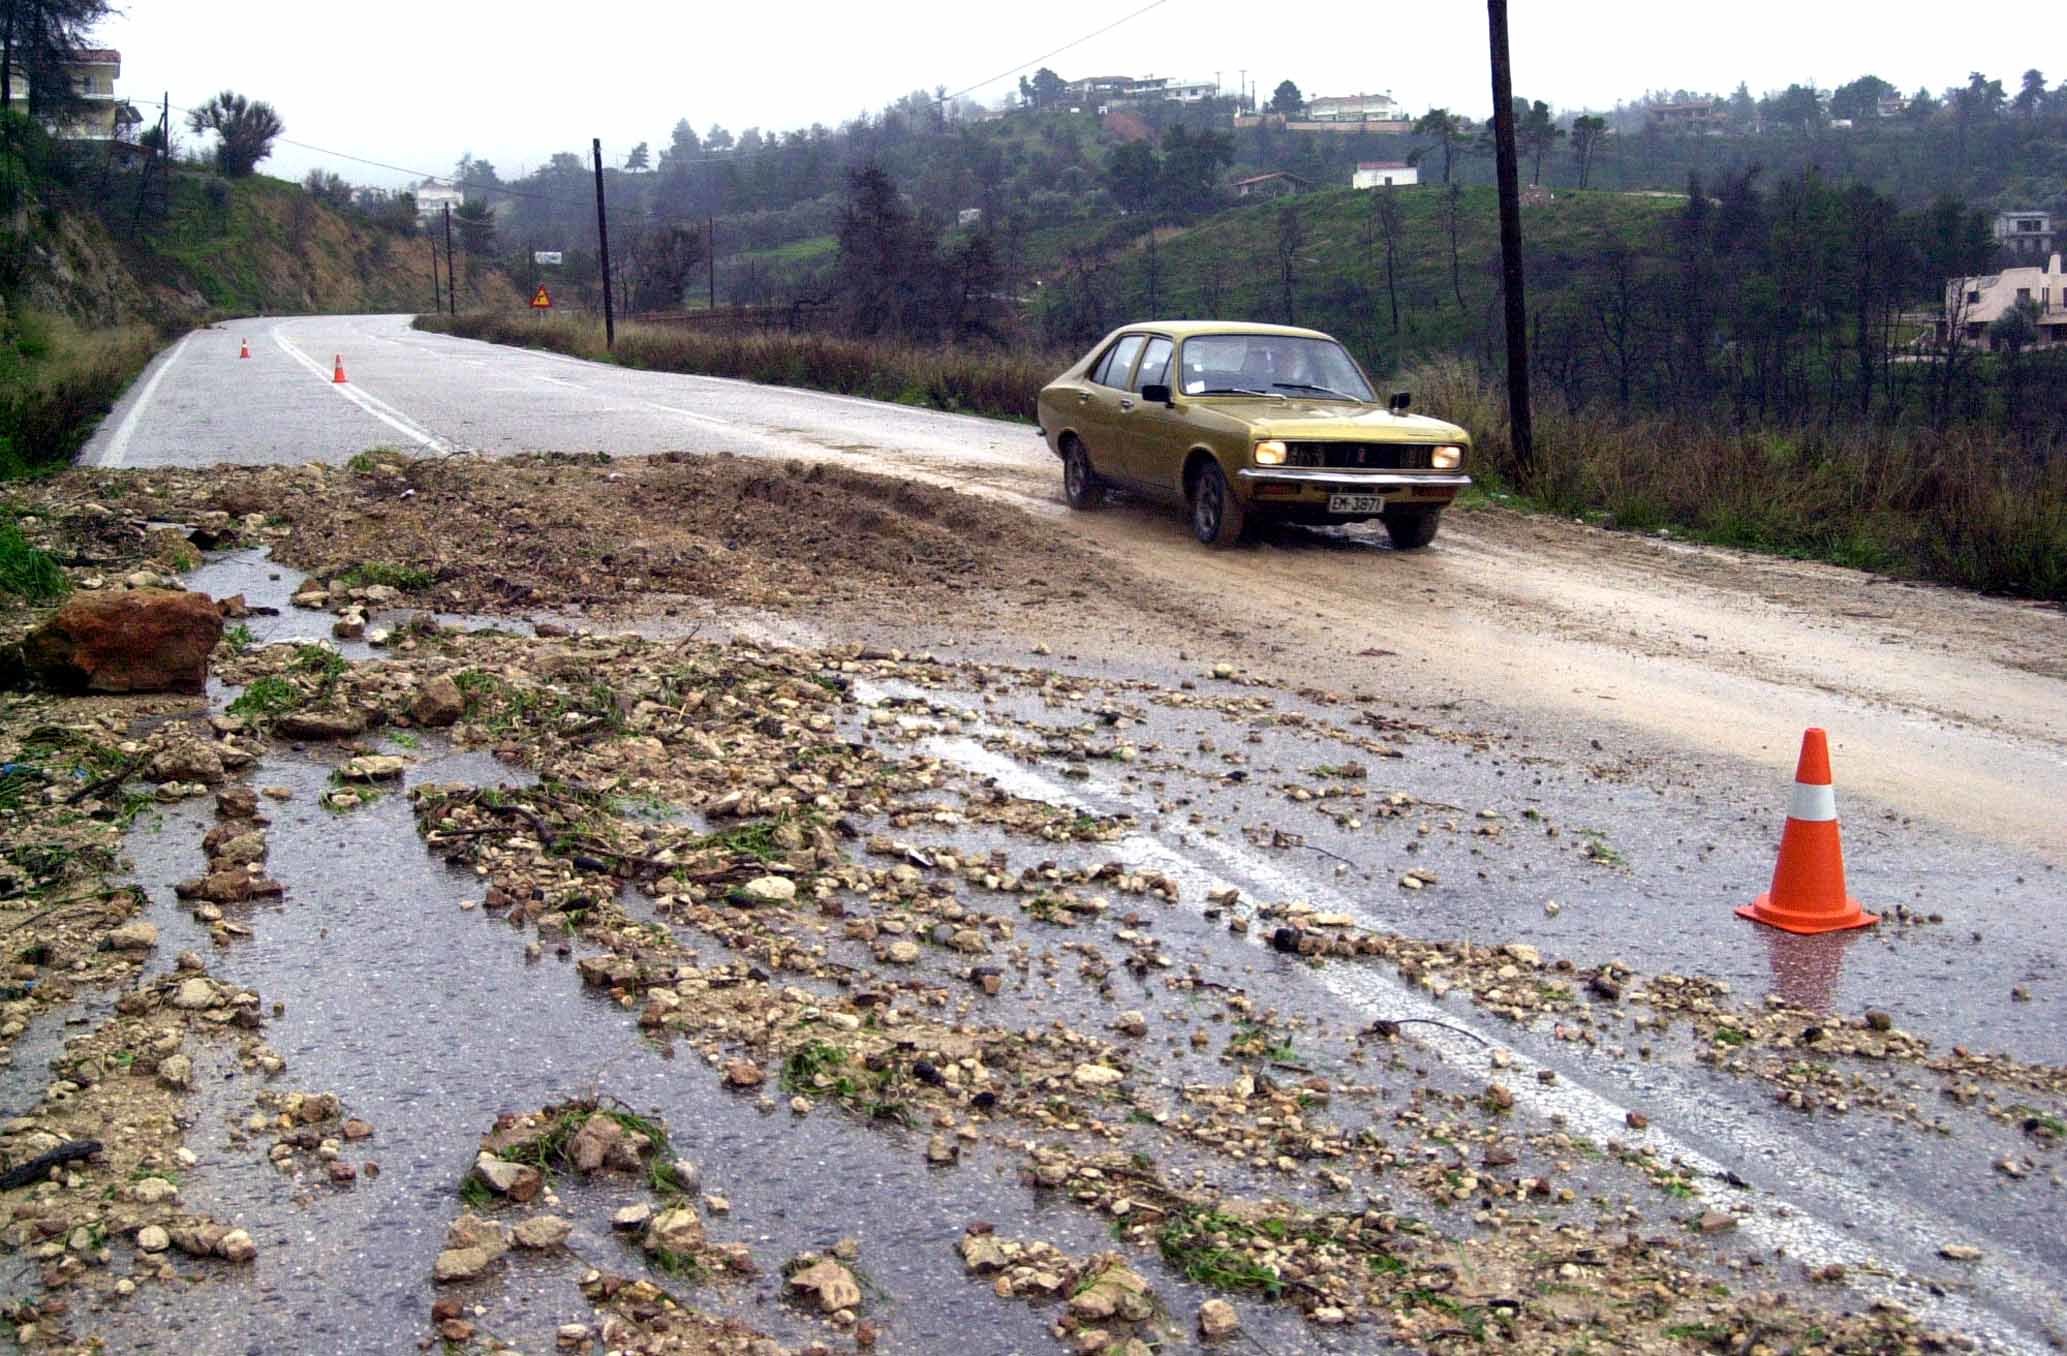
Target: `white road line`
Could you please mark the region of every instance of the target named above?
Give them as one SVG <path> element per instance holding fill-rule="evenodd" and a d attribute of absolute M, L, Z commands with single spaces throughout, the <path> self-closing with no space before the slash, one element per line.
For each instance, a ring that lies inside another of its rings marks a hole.
<path fill-rule="evenodd" d="M 410 440 L 437 452 L 450 453 L 457 450 L 451 443 L 417 424 L 401 411 L 349 383 L 340 384 L 332 383 L 332 390 L 361 408 L 365 412 Z M 276 325 L 269 332 L 276 344 L 293 359 L 325 381 L 330 382 L 333 376 L 284 336 Z"/>
<path fill-rule="evenodd" d="M 111 438 L 98 463 L 102 466 L 115 467 L 122 465 L 141 416 L 153 397 L 158 386 L 182 355 L 185 348 L 192 337 L 191 333 L 181 339 L 165 358 L 140 391 L 136 399 Z"/>
<path fill-rule="evenodd" d="M 727 428 L 742 427 L 734 421 L 707 415 L 652 401 L 640 401 L 652 409 L 716 427 Z"/>
<path fill-rule="evenodd" d="M 1767 1193 L 1768 1209 L 1741 1219 L 1740 1234 L 1798 1259 L 1837 1260 L 1855 1266 L 1859 1289 L 1891 1295 L 1979 1339 L 1989 1350 L 2037 1353 L 2039 1346 L 1963 1295 L 1931 1292 L 1926 1278 L 1905 1278 L 1895 1267 L 1883 1280 L 1866 1271 L 1883 1261 L 1863 1244 L 1774 1189 Z M 1591 1138 L 1612 1139 L 1624 1134 L 1628 1107 L 1611 1093 L 1566 1078 L 1546 1087 L 1532 1076 L 1542 1064 L 1509 1046 L 1494 1027 L 1474 1032 L 1489 1044 L 1480 1049 L 1438 1032 L 1416 1038 L 1439 1048 L 1446 1062 L 1505 1079 L 1525 1107 L 1547 1120 L 1557 1114 Z M 1475 1016 L 1455 1011 L 1412 985 L 1372 971 L 1329 966 L 1314 975 L 1325 988 L 1370 1016 L 1432 1015 L 1465 1029 L 1480 1027 Z M 925 742 L 925 750 L 989 778 L 1013 794 L 1081 811 L 1098 809 L 1071 789 L 966 737 L 943 736 Z M 1372 916 L 1364 901 L 1296 875 L 1236 844 L 1199 838 L 1188 845 L 1257 881 L 1264 881 L 1286 900 L 1305 899 L 1355 916 L 1361 926 L 1383 930 L 1389 922 Z M 1723 1176 L 1724 1165 L 1654 1122 L 1645 1133 L 1644 1145 L 1703 1174 L 1692 1186 L 1695 1199 L 1724 1212 L 1740 1197 L 1709 1185 Z M 1927 1208 L 1861 1194 L 1849 1197 L 1852 1210 L 1871 1219 L 1889 1236 L 1927 1240 L 1945 1235 L 1950 1225 Z M 1145 834 L 1131 834 L 1113 845 L 1119 855 L 1160 868 L 1203 891 L 1235 884 L 1212 869 Z M 2045 1279 L 2024 1268 L 2021 1258 L 2008 1251 L 1985 1264 L 1988 1289 L 2011 1296 L 2041 1322 L 2059 1311 Z M 1733 1109 L 1707 1101 L 1689 1113 L 1706 1119 L 1704 1129 L 1740 1150 L 1781 1148 L 1770 1143 L 1770 1132 Z M 1782 1178 L 1808 1180 L 1816 1165 L 1793 1154 L 1771 1152 Z M 1093 777 L 1084 787 L 1117 804 L 1125 794 Z M 857 682 L 853 695 L 868 705 L 885 690 Z M 1494 1069 L 1490 1049 L 1506 1049 L 1511 1061 L 1505 1070 Z M 1260 931 L 1248 942 L 1263 945 Z"/>

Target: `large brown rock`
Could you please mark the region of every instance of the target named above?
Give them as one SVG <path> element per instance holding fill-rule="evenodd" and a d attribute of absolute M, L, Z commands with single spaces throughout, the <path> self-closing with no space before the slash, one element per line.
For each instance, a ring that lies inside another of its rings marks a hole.
<path fill-rule="evenodd" d="M 71 599 L 27 636 L 21 649 L 28 671 L 48 686 L 71 692 L 130 693 L 165 691 L 202 693 L 207 681 L 209 656 L 221 638 L 224 623 L 213 601 L 205 594 L 154 589 L 84 593 Z"/>

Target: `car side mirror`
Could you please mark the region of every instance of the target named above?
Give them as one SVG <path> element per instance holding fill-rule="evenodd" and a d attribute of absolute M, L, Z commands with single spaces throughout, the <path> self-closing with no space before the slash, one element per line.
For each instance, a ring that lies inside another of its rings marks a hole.
<path fill-rule="evenodd" d="M 1402 390 L 1392 393 L 1388 402 L 1388 411 L 1394 414 L 1404 414 L 1411 403 L 1411 392 Z"/>
<path fill-rule="evenodd" d="M 1143 401 L 1149 403 L 1167 405 L 1173 405 L 1172 389 L 1169 385 L 1152 383 L 1143 385 L 1140 392 Z"/>

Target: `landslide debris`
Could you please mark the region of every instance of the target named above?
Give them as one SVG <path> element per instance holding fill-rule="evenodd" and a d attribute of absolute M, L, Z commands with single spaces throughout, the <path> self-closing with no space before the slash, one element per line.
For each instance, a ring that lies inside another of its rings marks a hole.
<path fill-rule="evenodd" d="M 968 495 L 823 464 L 677 455 L 630 459 L 550 457 L 418 459 L 374 451 L 349 465 L 112 472 L 80 468 L 26 489 L 25 535 L 75 567 L 107 566 L 143 543 L 152 523 L 170 519 L 197 524 L 208 545 L 269 545 L 274 558 L 314 576 L 299 601 L 336 611 L 362 634 L 369 609 L 400 603 L 466 612 L 562 611 L 617 607 L 643 597 L 781 609 L 839 603 L 890 607 L 907 620 L 920 599 L 1015 591 L 1041 579 L 1082 575 L 1081 551 L 1024 514 Z"/>

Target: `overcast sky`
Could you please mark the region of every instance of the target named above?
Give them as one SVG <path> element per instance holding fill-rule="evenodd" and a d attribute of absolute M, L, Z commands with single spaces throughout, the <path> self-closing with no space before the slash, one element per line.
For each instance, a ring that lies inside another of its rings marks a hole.
<path fill-rule="evenodd" d="M 598 135 L 613 162 L 640 140 L 663 145 L 675 121 L 780 130 L 841 122 L 917 88 L 981 86 L 970 96 L 992 103 L 1016 87 L 1016 75 L 992 79 L 1141 8 L 1148 0 L 1063 9 L 980 0 L 783 0 L 759 4 L 598 2 L 404 3 L 400 1 L 126 0 L 127 14 L 108 20 L 96 37 L 124 54 L 119 92 L 141 106 L 169 90 L 173 104 L 190 106 L 225 87 L 273 102 L 294 142 L 444 174 L 464 151 L 492 160 L 505 178 Z M 1907 90 L 1958 83 L 1977 68 L 2013 87 L 2032 58 L 2028 24 L 1946 24 L 1943 6 L 1914 0 L 1832 4 L 1824 0 L 1739 0 L 1721 9 L 1639 0 L 1515 0 L 1512 23 L 1515 92 L 1564 108 L 1605 107 L 1650 88 L 1729 89 L 1745 79 L 1756 93 L 1810 80 L 1825 89 L 1871 71 Z M 1435 104 L 1482 116 L 1490 107 L 1484 7 L 1466 0 L 1382 7 L 1369 0 L 1307 0 L 1291 6 L 1245 0 L 1164 0 L 1157 7 L 1044 61 L 1068 79 L 1087 74 L 1170 75 L 1238 84 L 1242 67 L 1264 98 L 1285 77 L 1311 95 L 1390 91 L 1415 112 Z M 318 163 L 356 182 L 400 185 L 406 177 L 282 144 L 265 171 L 296 178 Z"/>

